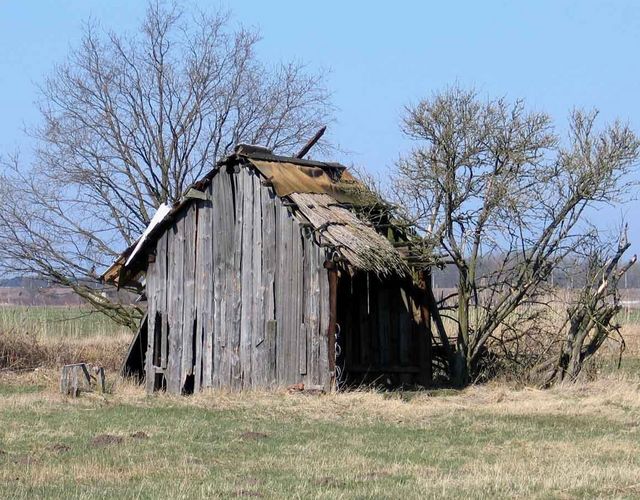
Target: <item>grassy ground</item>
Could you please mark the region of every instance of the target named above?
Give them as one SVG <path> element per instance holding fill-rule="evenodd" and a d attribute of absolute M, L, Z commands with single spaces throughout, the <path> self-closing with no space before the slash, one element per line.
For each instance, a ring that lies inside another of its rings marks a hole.
<path fill-rule="evenodd" d="M 76 400 L 64 399 L 55 392 L 55 373 L 44 372 L 0 377 L 0 498 L 52 497 L 139 497 L 143 498 L 236 497 L 297 498 L 552 497 L 637 497 L 640 493 L 640 380 L 626 376 L 547 391 L 527 389 L 519 390 L 498 385 L 471 388 L 461 392 L 401 393 L 355 393 L 321 396 L 249 393 L 234 395 L 216 392 L 191 397 L 145 396 L 139 388 L 122 383 L 109 396 L 86 395 Z"/>
<path fill-rule="evenodd" d="M 0 498 L 121 497 L 159 498 L 218 497 L 320 498 L 527 497 L 539 498 L 640 497 L 640 326 L 630 322 L 625 327 L 628 348 L 620 371 L 614 362 L 617 346 L 604 350 L 595 381 L 545 391 L 494 384 L 459 391 L 447 390 L 416 393 L 359 392 L 324 396 L 255 393 L 233 394 L 213 392 L 190 397 L 146 396 L 139 387 L 118 381 L 109 395 L 86 394 L 74 401 L 57 394 L 58 366 L 64 361 L 83 360 L 109 366 L 108 379 L 111 383 L 131 333 L 112 329 L 101 332 L 74 309 L 54 311 L 17 310 L 30 325 L 45 324 L 29 335 L 14 327 L 0 339 L 8 351 L 36 353 L 48 368 L 18 373 L 0 370 Z M 0 328 L 18 324 L 6 311 L 0 311 Z"/>

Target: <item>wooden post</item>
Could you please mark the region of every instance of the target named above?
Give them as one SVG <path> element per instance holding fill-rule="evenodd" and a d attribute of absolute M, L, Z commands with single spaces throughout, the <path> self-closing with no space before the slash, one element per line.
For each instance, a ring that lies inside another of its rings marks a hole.
<path fill-rule="evenodd" d="M 420 337 L 420 371 L 421 383 L 425 385 L 433 381 L 432 343 L 431 320 L 431 313 L 427 304 L 429 293 L 431 286 L 431 274 L 429 268 L 420 272 L 420 280 L 419 285 L 421 289 L 421 293 L 419 298 L 419 302 L 423 327 Z"/>
<path fill-rule="evenodd" d="M 330 386 L 333 391 L 336 385 L 335 375 L 336 369 L 335 348 L 337 321 L 337 297 L 338 275 L 336 263 L 330 260 L 325 260 L 324 267 L 328 270 L 329 292 L 329 305 L 330 309 L 328 329 L 327 333 L 328 351 L 329 370 L 331 374 Z"/>

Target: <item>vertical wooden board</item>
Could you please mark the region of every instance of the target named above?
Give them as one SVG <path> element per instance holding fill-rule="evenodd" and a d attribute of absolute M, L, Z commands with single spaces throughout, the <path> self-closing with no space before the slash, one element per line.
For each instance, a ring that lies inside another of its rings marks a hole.
<path fill-rule="evenodd" d="M 252 374 L 252 386 L 255 385 L 253 381 L 256 371 L 262 371 L 264 374 L 264 368 L 259 368 L 254 365 L 255 353 L 256 346 L 260 339 L 264 339 L 264 321 L 263 323 L 264 306 L 263 301 L 264 293 L 262 289 L 262 254 L 263 250 L 262 239 L 262 210 L 261 199 L 262 189 L 260 176 L 254 173 L 251 177 L 251 184 L 254 195 L 253 206 L 253 221 L 252 225 L 253 231 L 252 243 L 253 241 L 252 268 L 252 304 L 251 308 L 252 314 L 252 327 L 250 339 L 251 372 Z M 265 378 L 261 376 L 258 378 Z"/>
<path fill-rule="evenodd" d="M 289 277 L 285 319 L 286 323 L 285 332 L 287 348 L 286 359 L 285 383 L 288 385 L 293 384 L 298 382 L 298 371 L 297 367 L 298 355 L 298 325 L 296 321 L 296 307 L 299 299 L 296 295 L 297 291 L 297 246 L 295 226 L 292 215 L 287 211 L 287 233 L 289 236 L 289 256 L 287 260 L 288 272 Z"/>
<path fill-rule="evenodd" d="M 155 325 L 157 301 L 156 292 L 157 294 L 157 268 L 156 263 L 149 263 L 146 275 L 147 307 L 147 345 L 145 359 L 145 387 L 147 393 L 153 393 L 155 385 L 155 369 L 153 361 L 156 355 L 155 350 L 156 339 L 154 334 L 156 330 Z"/>
<path fill-rule="evenodd" d="M 342 311 L 342 315 L 344 323 L 341 326 L 341 335 L 343 339 L 344 351 L 343 355 L 344 367 L 347 368 L 356 363 L 354 355 L 356 344 L 359 340 L 359 334 L 358 330 L 359 324 L 359 307 L 354 307 L 357 303 L 354 297 L 353 291 L 354 282 L 352 277 L 349 284 L 348 290 L 343 295 L 343 300 L 339 302 L 338 306 Z"/>
<path fill-rule="evenodd" d="M 213 208 L 211 220 L 212 242 L 213 292 L 212 314 L 213 318 L 212 344 L 212 360 L 211 383 L 213 387 L 220 386 L 220 376 L 221 354 L 224 342 L 222 336 L 227 332 L 223 327 L 223 322 L 222 318 L 224 313 L 223 302 L 225 282 L 224 268 L 226 264 L 223 250 L 225 243 L 230 237 L 225 219 L 225 215 L 228 211 L 224 194 L 223 183 L 227 181 L 228 174 L 223 170 L 214 177 L 211 184 Z"/>
<path fill-rule="evenodd" d="M 301 376 L 307 375 L 308 370 L 307 363 L 307 337 L 308 335 L 307 330 L 307 326 L 305 323 L 301 323 L 298 330 L 298 360 L 297 364 L 299 372 Z"/>
<path fill-rule="evenodd" d="M 293 326 L 296 328 L 297 348 L 297 359 L 295 365 L 297 368 L 296 376 L 299 380 L 301 375 L 306 375 L 307 371 L 307 337 L 306 326 L 304 322 L 304 308 L 306 300 L 305 282 L 304 278 L 305 256 L 305 242 L 300 225 L 295 220 L 293 234 L 295 243 L 293 261 L 296 270 L 294 280 L 294 302 L 295 306 Z"/>
<path fill-rule="evenodd" d="M 313 254 L 317 250 L 313 240 L 309 234 L 305 234 L 303 244 L 303 300 L 303 322 L 306 339 L 306 350 L 305 354 L 306 370 L 306 382 L 313 384 L 317 383 L 313 380 L 317 377 L 317 371 L 315 366 L 316 360 L 314 357 L 314 334 L 317 327 L 317 317 L 315 304 L 317 300 L 317 278 L 313 268 L 314 260 Z"/>
<path fill-rule="evenodd" d="M 215 275 L 214 271 L 212 235 L 214 235 L 212 218 L 213 218 L 212 188 L 210 184 L 206 191 L 208 200 L 200 202 L 198 228 L 199 241 L 198 254 L 198 273 L 196 279 L 196 285 L 199 292 L 197 301 L 198 317 L 198 331 L 200 336 L 198 344 L 200 350 L 197 361 L 197 366 L 201 366 L 200 384 L 203 388 L 212 386 L 213 354 L 213 305 L 215 284 L 214 283 Z"/>
<path fill-rule="evenodd" d="M 381 299 L 380 295 L 381 285 L 380 280 L 372 274 L 370 274 L 370 286 L 371 290 L 370 301 L 370 315 L 371 335 L 368 346 L 367 355 L 374 365 L 381 366 L 385 364 L 385 351 L 388 350 L 388 342 L 385 342 L 381 328 L 381 320 L 384 316 L 384 312 L 380 310 L 379 306 Z"/>
<path fill-rule="evenodd" d="M 324 333 L 321 329 L 320 324 L 320 293 L 321 293 L 319 281 L 322 274 L 325 271 L 321 248 L 316 245 L 312 237 L 309 237 L 306 247 L 308 257 L 307 262 L 307 268 L 308 278 L 305 293 L 309 295 L 308 310 L 305 317 L 305 323 L 307 326 L 309 349 L 308 362 L 309 378 L 312 384 L 317 385 L 321 384 L 322 375 L 320 365 L 320 347 L 324 337 Z"/>
<path fill-rule="evenodd" d="M 197 200 L 197 217 L 195 288 L 196 337 L 195 342 L 196 350 L 194 392 L 198 392 L 202 386 L 209 386 L 211 378 L 210 364 L 211 356 L 206 354 L 211 352 L 209 339 L 211 334 L 210 324 L 211 304 L 213 297 L 213 285 L 211 231 L 211 200 Z M 206 192 L 210 198 L 210 188 Z"/>
<path fill-rule="evenodd" d="M 181 213 L 177 218 L 170 230 L 168 276 L 169 276 L 167 302 L 169 332 L 168 337 L 168 352 L 167 369 L 165 373 L 167 384 L 167 391 L 176 394 L 181 393 L 181 374 L 183 322 L 184 271 L 185 223 L 185 214 Z"/>
<path fill-rule="evenodd" d="M 261 287 L 262 297 L 260 301 L 259 312 L 263 316 L 262 331 L 258 333 L 254 349 L 256 357 L 255 365 L 260 370 L 256 373 L 258 385 L 268 387 L 276 384 L 276 340 L 277 330 L 275 308 L 275 275 L 277 258 L 276 243 L 276 200 L 275 193 L 269 188 L 261 187 L 260 194 L 262 222 L 261 227 L 261 241 L 262 249 L 260 253 L 261 261 Z"/>
<path fill-rule="evenodd" d="M 397 292 L 399 296 L 397 300 L 397 317 L 399 341 L 399 362 L 401 366 L 411 366 L 411 356 L 412 346 L 415 337 L 412 326 L 412 319 L 410 295 L 403 286 L 400 286 Z"/>
<path fill-rule="evenodd" d="M 270 387 L 275 386 L 277 382 L 276 354 L 277 338 L 277 332 L 278 326 L 276 320 L 272 319 L 267 321 L 265 335 L 264 344 L 266 344 L 266 362 L 268 366 L 267 371 L 267 381 Z"/>
<path fill-rule="evenodd" d="M 397 290 L 385 283 L 384 288 L 384 300 L 387 305 L 388 317 L 389 342 L 390 346 L 389 355 L 389 365 L 395 366 L 399 364 L 400 341 L 399 332 L 398 302 L 399 298 L 397 294 Z"/>
<path fill-rule="evenodd" d="M 322 337 L 320 344 L 319 358 L 318 363 L 320 374 L 319 384 L 324 386 L 326 391 L 333 390 L 330 386 L 332 375 L 329 370 L 328 349 L 328 330 L 330 314 L 329 289 L 328 270 L 323 268 L 326 256 L 321 253 L 322 265 L 318 270 L 319 278 L 319 291 L 320 305 L 319 310 L 320 326 L 320 330 Z"/>
<path fill-rule="evenodd" d="M 299 227 L 292 215 L 286 207 L 281 206 L 282 222 L 282 240 L 284 244 L 282 255 L 283 260 L 279 273 L 282 273 L 283 281 L 283 300 L 281 305 L 282 315 L 282 322 L 279 322 L 279 338 L 280 343 L 278 347 L 283 349 L 282 376 L 282 383 L 287 385 L 299 382 L 298 363 L 298 332 L 300 324 L 299 308 L 300 298 L 298 291 L 298 274 L 300 261 L 299 254 Z"/>
<path fill-rule="evenodd" d="M 303 322 L 303 306 L 304 302 L 303 285 L 303 258 L 304 260 L 301 228 L 297 220 L 292 216 L 291 221 L 292 256 L 291 260 L 292 270 L 292 292 L 291 301 L 292 309 L 291 313 L 292 351 L 291 356 L 290 383 L 297 383 L 301 381 L 302 369 L 306 374 L 306 334 L 301 329 Z M 305 367 L 303 368 L 300 363 L 301 351 L 304 351 L 305 357 Z"/>
<path fill-rule="evenodd" d="M 371 308 L 372 304 L 372 300 L 371 280 L 367 273 L 361 273 L 357 282 L 356 295 L 357 307 L 359 307 L 359 316 L 361 319 L 359 341 L 360 339 L 358 363 L 365 367 L 369 367 L 372 364 L 379 364 L 379 360 L 377 356 L 371 359 L 370 354 L 370 347 L 374 339 L 378 333 L 371 321 L 372 317 L 372 313 Z M 378 306 L 374 302 L 374 307 Z"/>
<path fill-rule="evenodd" d="M 240 361 L 240 344 L 242 309 L 242 259 L 244 251 L 243 245 L 244 213 L 244 192 L 241 172 L 232 176 L 235 200 L 234 209 L 235 218 L 233 235 L 232 260 L 232 266 L 228 269 L 229 287 L 225 299 L 229 301 L 230 308 L 228 317 L 230 328 L 229 342 L 227 347 L 230 367 L 230 385 L 232 389 L 240 389 L 242 385 L 242 375 Z"/>
<path fill-rule="evenodd" d="M 389 318 L 389 306 L 387 290 L 382 287 L 376 287 L 377 305 L 377 319 L 376 323 L 380 350 L 381 362 L 382 366 L 388 366 L 392 364 L 392 352 L 394 348 L 391 336 Z"/>
<path fill-rule="evenodd" d="M 155 295 L 157 297 L 156 310 L 159 314 L 159 318 L 161 322 L 160 329 L 161 341 L 160 339 L 161 350 L 160 357 L 161 361 L 160 365 L 164 370 L 167 366 L 168 344 L 167 332 L 168 328 L 167 303 L 167 298 L 168 280 L 167 269 L 168 255 L 167 244 L 170 232 L 170 229 L 164 231 L 158 240 L 156 247 L 155 265 L 157 270 L 157 280 L 156 284 L 157 292 Z"/>
<path fill-rule="evenodd" d="M 233 186 L 233 175 L 224 171 L 214 177 L 214 185 L 215 209 L 213 213 L 213 225 L 215 230 L 213 242 L 213 252 L 215 269 L 214 274 L 214 320 L 213 385 L 217 387 L 230 387 L 230 343 L 233 296 L 232 292 L 231 275 L 233 271 L 234 235 L 235 216 Z"/>
<path fill-rule="evenodd" d="M 275 385 L 282 385 L 281 369 L 283 362 L 283 351 L 281 347 L 280 335 L 283 324 L 283 318 L 281 304 L 283 301 L 283 294 L 282 265 L 283 259 L 282 255 L 283 249 L 283 243 L 281 234 L 282 228 L 282 216 L 280 203 L 276 200 L 275 207 L 275 244 L 276 254 L 275 259 L 278 272 L 274 276 L 274 282 L 275 298 L 274 303 L 275 319 L 277 326 L 277 333 L 275 337 L 275 342 L 274 351 L 276 356 L 275 365 Z"/>
<path fill-rule="evenodd" d="M 255 294 L 253 265 L 254 261 L 254 191 L 252 177 L 254 177 L 249 168 L 243 168 L 238 175 L 239 184 L 242 191 L 242 221 L 241 244 L 240 289 L 241 307 L 239 356 L 240 360 L 240 388 L 251 387 L 251 369 L 253 314 L 253 299 Z"/>
<path fill-rule="evenodd" d="M 184 254 L 184 279 L 183 302 L 182 335 L 181 378 L 181 391 L 182 391 L 188 375 L 193 375 L 194 355 L 194 336 L 196 323 L 195 306 L 195 278 L 196 258 L 197 206 L 192 202 L 185 211 L 185 216 L 184 233 L 185 237 Z"/>
<path fill-rule="evenodd" d="M 268 350 L 265 341 L 266 335 L 267 319 L 269 315 L 268 308 L 266 301 L 265 267 L 269 258 L 264 254 L 265 250 L 270 245 L 263 242 L 265 230 L 264 226 L 265 222 L 265 205 L 270 199 L 268 188 L 262 186 L 258 175 L 252 176 L 254 193 L 253 238 L 254 245 L 252 266 L 254 275 L 254 283 L 252 311 L 253 319 L 253 327 L 251 348 L 252 378 L 252 386 L 258 388 L 268 387 L 268 369 L 269 365 L 267 360 Z M 267 204 L 266 211 L 270 210 Z"/>

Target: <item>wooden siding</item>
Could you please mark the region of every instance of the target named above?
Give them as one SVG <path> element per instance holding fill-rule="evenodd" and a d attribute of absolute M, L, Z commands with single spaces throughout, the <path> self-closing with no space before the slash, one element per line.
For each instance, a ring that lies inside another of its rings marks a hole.
<path fill-rule="evenodd" d="M 154 260 L 147 268 L 147 289 L 149 320 L 149 339 L 147 347 L 147 391 L 164 387 L 173 393 L 197 391 L 205 387 L 220 387 L 233 389 L 264 388 L 299 383 L 329 386 L 326 332 L 329 312 L 327 272 L 324 268 L 325 250 L 314 241 L 311 232 L 302 227 L 271 189 L 262 185 L 257 174 L 243 167 L 238 173 L 219 172 L 207 189 L 207 200 L 197 200 L 180 213 L 158 241 Z"/>
<path fill-rule="evenodd" d="M 371 273 L 356 273 L 353 277 L 345 276 L 341 279 L 338 291 L 339 304 L 350 304 L 350 307 L 338 307 L 338 322 L 340 326 L 339 342 L 342 349 L 342 357 L 337 361 L 344 374 L 344 379 L 347 383 L 356 384 L 378 380 L 383 375 L 395 385 L 407 383 L 428 384 L 431 380 L 430 359 L 425 359 L 425 346 L 430 345 L 431 335 L 422 318 L 420 309 L 415 296 L 417 292 L 407 280 L 397 279 L 381 280 Z"/>

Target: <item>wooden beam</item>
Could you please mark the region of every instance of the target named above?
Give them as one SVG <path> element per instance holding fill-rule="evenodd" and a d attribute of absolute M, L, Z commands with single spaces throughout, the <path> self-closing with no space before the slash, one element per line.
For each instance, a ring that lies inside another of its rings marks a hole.
<path fill-rule="evenodd" d="M 326 130 L 326 126 L 323 126 L 305 145 L 295 156 L 297 158 L 303 158 L 318 141 L 322 137 Z"/>
<path fill-rule="evenodd" d="M 422 291 L 419 303 L 421 313 L 422 325 L 419 346 L 420 352 L 421 384 L 426 385 L 433 381 L 432 339 L 431 324 L 431 312 L 428 306 L 428 297 L 431 292 L 432 295 L 431 286 L 431 275 L 430 270 L 424 270 L 420 272 L 420 287 Z"/>
<path fill-rule="evenodd" d="M 338 273 L 336 263 L 330 260 L 325 260 L 324 267 L 328 270 L 329 292 L 329 321 L 327 333 L 329 370 L 331 375 L 330 385 L 331 389 L 335 388 L 336 382 L 335 378 L 336 358 L 335 354 L 336 352 L 335 346 L 337 323 L 337 299 Z"/>

